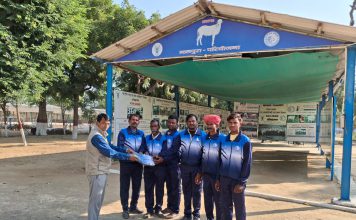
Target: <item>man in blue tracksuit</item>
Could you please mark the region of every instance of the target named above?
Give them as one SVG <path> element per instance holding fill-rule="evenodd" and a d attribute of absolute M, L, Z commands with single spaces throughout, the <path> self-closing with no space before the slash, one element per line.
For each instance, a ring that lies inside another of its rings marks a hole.
<path fill-rule="evenodd" d="M 120 195 L 123 211 L 122 215 L 124 219 L 129 219 L 129 213 L 136 214 L 142 214 L 143 212 L 137 208 L 137 206 L 141 184 L 143 167 L 140 163 L 136 162 L 131 162 L 120 160 Z M 137 128 L 139 124 L 140 115 L 136 114 L 131 114 L 129 117 L 129 127 L 123 129 L 119 132 L 118 137 L 117 145 L 122 147 L 129 148 L 134 151 L 137 152 L 145 146 L 145 139 L 144 132 Z M 132 194 L 131 198 L 130 207 L 128 205 L 129 191 L 130 183 L 130 179 L 132 183 Z"/>
<path fill-rule="evenodd" d="M 162 211 L 163 214 L 168 214 L 165 218 L 172 218 L 176 217 L 179 212 L 180 199 L 181 195 L 181 175 L 179 165 L 178 166 L 179 160 L 179 154 L 177 153 L 169 158 L 167 156 L 165 162 L 163 162 L 163 158 L 160 156 L 164 155 L 171 149 L 173 141 L 179 134 L 178 130 L 178 117 L 174 115 L 170 115 L 168 118 L 167 123 L 168 130 L 165 134 L 165 140 L 163 144 L 163 149 L 159 156 L 160 157 L 156 157 L 155 163 L 163 163 L 166 169 L 166 180 L 165 178 L 167 189 L 168 198 L 167 201 L 167 208 Z"/>
<path fill-rule="evenodd" d="M 137 161 L 137 157 L 132 154 L 127 153 L 133 153 L 132 150 L 125 148 L 111 145 L 107 140 L 106 137 L 108 134 L 106 132 L 110 125 L 110 121 L 108 116 L 104 113 L 102 113 L 97 116 L 96 126 L 91 130 L 86 145 L 87 152 L 86 165 L 86 174 L 89 181 L 89 185 L 90 191 L 88 209 L 88 220 L 98 220 L 101 207 L 103 202 L 108 174 L 110 173 L 111 162 L 111 158 L 123 160 Z"/>
<path fill-rule="evenodd" d="M 203 178 L 203 186 L 204 198 L 205 210 L 206 216 L 208 220 L 214 220 L 214 215 L 213 211 L 214 209 L 214 202 L 216 209 L 216 219 L 219 220 L 221 219 L 221 213 L 219 195 L 220 194 L 216 189 L 215 185 L 217 180 L 219 177 L 221 143 L 225 138 L 226 136 L 218 131 L 218 129 L 221 119 L 218 115 L 205 115 L 203 119 L 207 127 L 208 133 L 202 140 L 203 146 L 202 168 L 201 166 L 202 173 L 197 174 L 196 179 L 196 184 L 200 184 Z"/>
<path fill-rule="evenodd" d="M 158 164 L 152 167 L 150 166 L 145 166 L 144 169 L 145 196 L 145 205 L 148 212 L 144 215 L 144 219 L 152 217 L 155 215 L 160 218 L 165 218 L 161 211 L 162 207 L 164 192 L 165 168 L 164 164 Z M 147 154 L 153 157 L 153 158 L 157 157 L 162 150 L 163 144 L 165 137 L 159 132 L 160 126 L 158 119 L 153 119 L 150 123 L 151 134 L 146 136 L 146 144 L 140 152 Z M 156 204 L 154 208 L 154 191 L 155 193 L 156 200 Z"/>
<path fill-rule="evenodd" d="M 180 165 L 183 189 L 184 201 L 184 216 L 183 220 L 191 220 L 193 215 L 193 220 L 200 220 L 201 192 L 202 188 L 202 184 L 195 184 L 195 177 L 200 170 L 202 155 L 202 139 L 206 134 L 198 128 L 197 116 L 193 114 L 189 114 L 186 118 L 186 122 L 188 128 L 180 132 L 178 136 L 174 140 L 171 149 L 164 155 L 162 155 L 164 160 L 168 160 L 169 155 L 177 155 L 178 152 L 180 156 Z M 193 206 L 194 210 L 192 213 L 191 204 L 193 199 Z"/>
<path fill-rule="evenodd" d="M 246 183 L 250 173 L 252 158 L 252 146 L 248 137 L 241 133 L 240 128 L 242 120 L 241 116 L 236 113 L 231 113 L 227 119 L 230 133 L 222 143 L 221 150 L 220 181 L 216 184 L 219 191 L 220 189 L 220 203 L 222 211 L 222 220 L 232 220 L 233 213 L 231 208 L 234 204 L 236 220 L 242 220 L 246 219 L 245 197 L 244 192 L 246 187 Z"/>

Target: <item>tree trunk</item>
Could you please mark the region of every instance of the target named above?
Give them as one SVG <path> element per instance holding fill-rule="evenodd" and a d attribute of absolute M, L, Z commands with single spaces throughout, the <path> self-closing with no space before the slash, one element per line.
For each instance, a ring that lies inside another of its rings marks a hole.
<path fill-rule="evenodd" d="M 62 119 L 63 131 L 63 135 L 66 135 L 66 131 L 65 120 L 65 113 L 66 111 L 63 103 L 62 102 L 60 108 L 61 106 L 61 115 Z"/>
<path fill-rule="evenodd" d="M 46 107 L 46 98 L 44 97 L 39 103 L 39 111 L 37 120 L 36 131 L 36 135 L 43 136 L 47 135 L 47 129 L 48 123 Z"/>
<path fill-rule="evenodd" d="M 77 139 L 78 133 L 79 116 L 78 114 L 79 102 L 79 95 L 74 95 L 73 98 L 73 126 L 72 139 L 75 140 Z"/>
<path fill-rule="evenodd" d="M 20 114 L 18 108 L 18 104 L 16 100 L 16 112 L 18 121 L 18 125 L 22 138 L 24 145 L 25 146 L 27 146 L 27 143 L 26 138 L 24 132 L 24 130 L 22 124 L 21 117 L 20 119 Z"/>
<path fill-rule="evenodd" d="M 2 101 L 1 106 L 1 108 L 3 112 L 4 128 L 5 132 L 5 136 L 8 137 L 7 122 L 7 111 L 6 107 L 7 101 L 3 100 L 5 101 Z"/>
<path fill-rule="evenodd" d="M 145 78 L 139 75 L 137 75 L 138 79 L 138 81 L 136 87 L 136 92 L 137 94 L 141 94 L 141 85 L 144 79 Z"/>
<path fill-rule="evenodd" d="M 160 82 L 158 81 L 156 81 L 155 84 L 150 87 L 144 94 L 146 96 L 147 96 L 154 92 L 156 88 L 161 87 L 165 84 L 160 84 Z"/>

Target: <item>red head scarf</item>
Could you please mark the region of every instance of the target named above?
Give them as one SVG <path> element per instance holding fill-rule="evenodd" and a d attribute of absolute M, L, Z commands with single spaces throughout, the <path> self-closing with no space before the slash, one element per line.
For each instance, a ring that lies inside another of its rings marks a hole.
<path fill-rule="evenodd" d="M 205 123 L 209 123 L 207 122 L 213 123 L 217 125 L 219 125 L 221 121 L 221 120 L 220 116 L 211 114 L 207 115 L 205 115 L 203 119 Z"/>

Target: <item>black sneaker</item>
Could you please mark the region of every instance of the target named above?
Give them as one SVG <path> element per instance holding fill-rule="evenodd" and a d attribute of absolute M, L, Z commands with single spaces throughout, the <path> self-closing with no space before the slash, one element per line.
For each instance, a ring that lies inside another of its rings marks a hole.
<path fill-rule="evenodd" d="M 170 219 L 175 218 L 179 215 L 178 214 L 174 212 L 170 212 L 169 214 L 165 216 L 167 218 L 165 219 Z"/>
<path fill-rule="evenodd" d="M 122 217 L 125 219 L 129 219 L 129 212 L 128 211 L 124 211 L 122 214 Z"/>
<path fill-rule="evenodd" d="M 154 213 L 148 212 L 143 215 L 143 219 L 146 219 L 154 217 Z"/>
<path fill-rule="evenodd" d="M 168 214 L 172 212 L 172 210 L 171 209 L 167 207 L 168 208 L 166 208 L 163 210 L 162 211 L 163 214 Z"/>
<path fill-rule="evenodd" d="M 156 217 L 164 219 L 166 218 L 164 214 L 163 215 L 162 211 L 156 211 L 155 214 Z"/>
<path fill-rule="evenodd" d="M 200 217 L 196 216 L 195 217 L 194 215 L 193 220 L 200 220 Z"/>
<path fill-rule="evenodd" d="M 135 209 L 130 209 L 129 212 L 131 214 L 141 214 L 144 212 L 140 210 L 136 207 Z"/>
<path fill-rule="evenodd" d="M 185 216 L 181 219 L 184 220 L 192 220 L 192 217 Z"/>

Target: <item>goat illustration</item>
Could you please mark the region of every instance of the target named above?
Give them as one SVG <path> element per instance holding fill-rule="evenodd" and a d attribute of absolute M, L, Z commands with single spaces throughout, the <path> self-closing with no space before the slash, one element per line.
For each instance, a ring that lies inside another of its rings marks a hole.
<path fill-rule="evenodd" d="M 209 25 L 204 25 L 198 28 L 197 33 L 197 37 L 196 42 L 197 40 L 197 46 L 202 46 L 202 37 L 205 36 L 212 36 L 212 46 L 214 46 L 215 36 L 219 34 L 221 29 L 222 19 L 219 19 L 216 24 L 208 26 Z"/>

